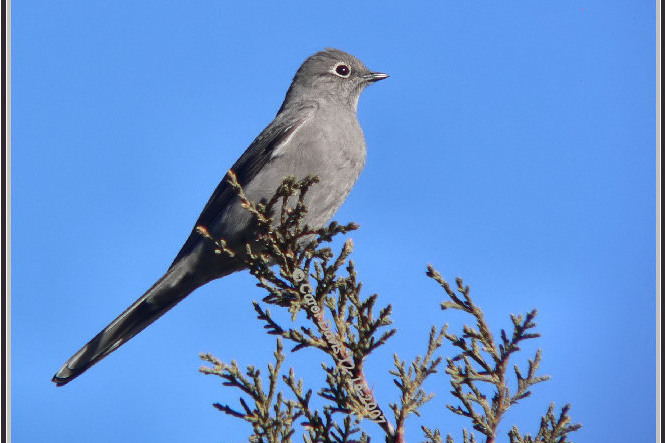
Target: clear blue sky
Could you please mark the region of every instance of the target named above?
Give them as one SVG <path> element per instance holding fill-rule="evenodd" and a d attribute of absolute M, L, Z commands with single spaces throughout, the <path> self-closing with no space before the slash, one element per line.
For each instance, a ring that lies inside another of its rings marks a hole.
<path fill-rule="evenodd" d="M 307 56 L 325 47 L 337 47 L 358 56 L 372 69 L 389 73 L 390 79 L 370 86 L 361 97 L 358 115 L 368 143 L 367 167 L 335 219 L 360 223 L 354 256 L 367 295 L 378 292 L 380 305 L 392 304 L 398 335 L 367 362 L 368 378 L 384 408 L 399 397 L 390 375 L 393 351 L 405 360 L 423 352 L 430 325 L 448 323 L 458 329 L 465 317 L 437 309 L 443 293 L 424 274 L 430 262 L 449 280 L 463 276 L 494 329 L 509 327 L 508 315 L 538 308 L 540 340 L 525 349 L 543 348 L 542 373 L 553 377 L 506 416 L 501 428 L 501 440 L 513 424 L 533 433 L 549 403 L 572 403 L 571 417 L 585 427 L 572 438 L 578 442 L 647 442 L 655 439 L 655 1 L 455 2 L 338 1 L 334 2 L 53 2 L 28 0 L 12 4 L 12 429 L 15 442 L 245 441 L 250 426 L 213 409 L 212 402 L 237 404 L 237 393 L 198 372 L 200 351 L 264 368 L 272 358 L 274 338 L 265 334 L 250 305 L 264 295 L 245 272 L 217 281 L 199 290 L 125 346 L 66 387 L 56 389 L 49 379 L 66 359 L 149 287 L 171 262 L 219 179 L 278 110 L 295 70 Z M 443 404 L 451 401 L 447 379 L 440 373 L 425 385 L 438 395 L 408 424 L 408 441 L 422 441 L 419 425 L 438 426 L 461 442 L 461 429 L 471 425 L 449 414 Z M 307 350 L 289 356 L 287 361 L 312 389 L 321 386 L 320 353 Z M 363 428 L 382 442 L 379 427 L 366 421 Z"/>

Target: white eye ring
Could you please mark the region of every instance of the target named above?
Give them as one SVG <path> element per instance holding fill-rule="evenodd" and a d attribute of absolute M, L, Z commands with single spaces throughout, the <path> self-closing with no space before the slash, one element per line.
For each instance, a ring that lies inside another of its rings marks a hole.
<path fill-rule="evenodd" d="M 343 78 L 347 78 L 349 77 L 351 73 L 351 69 L 346 62 L 337 62 L 333 67 L 331 71 L 331 73 L 338 76 Z"/>

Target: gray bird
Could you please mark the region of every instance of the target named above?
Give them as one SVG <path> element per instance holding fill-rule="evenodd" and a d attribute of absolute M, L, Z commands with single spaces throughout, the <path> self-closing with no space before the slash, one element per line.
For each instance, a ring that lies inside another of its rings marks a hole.
<path fill-rule="evenodd" d="M 337 49 L 327 49 L 311 56 L 303 63 L 295 75 L 282 105 L 273 121 L 264 129 L 232 167 L 250 200 L 257 201 L 270 198 L 285 176 L 294 175 L 298 180 L 310 175 L 318 175 L 321 181 L 306 193 L 308 212 L 304 222 L 313 227 L 320 227 L 327 223 L 345 200 L 365 164 L 366 148 L 364 137 L 357 118 L 357 106 L 360 94 L 369 83 L 388 78 L 387 74 L 370 71 L 354 56 Z M 231 249 L 240 250 L 254 237 L 250 214 L 242 208 L 234 191 L 224 178 L 217 187 L 196 222 L 195 227 L 166 273 L 142 296 L 67 361 L 51 380 L 58 386 L 65 385 L 143 330 L 200 286 L 245 268 L 240 259 L 214 254 L 212 244 L 196 231 L 196 226 L 204 226 L 214 238 L 225 240 Z"/>

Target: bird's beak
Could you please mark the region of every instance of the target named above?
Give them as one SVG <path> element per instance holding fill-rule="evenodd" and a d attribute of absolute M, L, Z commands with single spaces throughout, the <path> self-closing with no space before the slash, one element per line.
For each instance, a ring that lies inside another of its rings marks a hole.
<path fill-rule="evenodd" d="M 371 72 L 371 73 L 364 75 L 363 78 L 366 82 L 370 83 L 378 81 L 384 79 L 388 78 L 390 76 L 388 74 L 377 72 Z"/>

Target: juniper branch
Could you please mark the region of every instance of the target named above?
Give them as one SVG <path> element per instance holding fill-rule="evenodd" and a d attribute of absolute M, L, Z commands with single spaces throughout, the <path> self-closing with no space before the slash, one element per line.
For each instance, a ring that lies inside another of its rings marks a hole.
<path fill-rule="evenodd" d="M 569 433 L 579 430 L 582 426 L 581 424 L 571 424 L 571 419 L 568 414 L 571 405 L 565 405 L 562 409 L 558 418 L 554 415 L 554 402 L 549 407 L 547 413 L 542 418 L 539 430 L 535 437 L 528 434 L 522 436 L 516 426 L 511 429 L 508 434 L 511 443 L 564 443 L 571 442 L 567 439 Z"/>
<path fill-rule="evenodd" d="M 437 334 L 436 328 L 432 327 L 429 337 L 428 346 L 425 356 L 421 359 L 419 356 L 408 366 L 394 354 L 394 362 L 396 369 L 389 372 L 399 378 L 392 380 L 402 393 L 399 406 L 395 403 L 390 404 L 395 417 L 397 440 L 405 440 L 404 434 L 406 418 L 411 414 L 420 415 L 418 411 L 421 406 L 433 398 L 434 394 L 425 392 L 422 388 L 425 379 L 432 374 L 437 372 L 436 369 L 442 361 L 442 357 L 433 358 L 433 353 L 441 347 L 445 332 L 445 327 Z"/>
<path fill-rule="evenodd" d="M 354 246 L 349 238 L 336 255 L 326 244 L 336 236 L 358 229 L 354 223 L 343 225 L 333 222 L 320 229 L 313 229 L 302 223 L 307 215 L 305 196 L 309 187 L 318 181 L 314 176 L 298 181 L 291 177 L 286 178 L 270 200 L 263 202 L 250 202 L 231 171 L 228 181 L 236 191 L 244 208 L 255 217 L 257 236 L 243 251 L 232 251 L 224 239 L 214 239 L 204 227 L 199 227 L 199 233 L 215 245 L 215 252 L 241 259 L 257 279 L 257 285 L 268 292 L 262 302 L 288 309 L 293 323 L 302 311 L 309 325 L 297 327 L 283 327 L 272 316 L 270 310 L 255 301 L 253 306 L 267 333 L 278 336 L 275 364 L 268 367 L 268 390 L 264 390 L 259 371 L 249 365 L 244 375 L 234 361 L 228 365 L 208 354 L 201 357 L 213 366 L 202 368 L 201 372 L 221 376 L 224 385 L 241 389 L 240 408 L 214 404 L 221 411 L 249 422 L 255 431 L 250 441 L 289 442 L 294 434 L 293 423 L 301 417 L 305 442 L 368 442 L 369 438 L 358 426 L 363 418 L 370 418 L 382 427 L 388 443 L 405 442 L 405 421 L 412 414 L 419 416 L 419 409 L 434 396 L 421 388 L 427 377 L 435 373 L 442 360 L 436 353 L 445 338 L 457 349 L 457 354 L 447 359 L 446 373 L 450 376 L 451 392 L 460 404 L 446 406 L 454 413 L 470 418 L 474 429 L 486 436 L 487 442 L 494 443 L 498 424 L 509 407 L 529 396 L 531 387 L 550 378 L 536 375 L 542 356 L 540 349 L 529 362 L 526 375 L 514 364 L 517 389 L 513 394 L 507 384 L 507 369 L 511 356 L 520 350 L 521 341 L 540 337 L 534 330 L 536 311 L 511 317 L 513 328 L 510 334 L 501 329 L 498 341 L 494 338 L 481 310 L 472 300 L 469 288 L 458 277 L 455 290 L 430 265 L 427 274 L 441 285 L 449 298 L 441 304 L 442 309 L 458 309 L 474 317 L 475 327 L 465 325 L 461 336 L 448 332 L 446 325 L 440 331 L 432 327 L 426 353 L 408 364 L 394 355 L 395 367 L 391 372 L 401 393 L 399 404 L 391 403 L 395 424 L 389 423 L 375 398 L 364 372 L 364 364 L 368 356 L 395 334 L 396 329 L 386 329 L 391 323 L 391 305 L 376 309 L 378 295 L 361 297 L 362 284 L 358 281 L 354 264 L 349 258 Z M 327 402 L 319 412 L 311 406 L 312 390 L 305 390 L 302 380 L 296 380 L 293 369 L 281 377 L 295 399 L 289 399 L 276 387 L 284 357 L 281 339 L 293 342 L 292 353 L 309 346 L 330 356 L 332 364 L 322 363 L 327 383 L 316 394 Z M 537 437 L 521 436 L 515 427 L 510 432 L 511 443 L 565 442 L 566 436 L 581 426 L 570 424 L 567 405 L 556 419 L 552 405 L 543 418 Z M 430 443 L 443 443 L 441 431 L 421 426 L 425 436 Z M 465 429 L 463 433 L 463 443 L 477 443 L 476 437 Z M 480 387 L 487 385 L 494 389 L 490 400 Z M 449 433 L 445 443 L 455 443 Z"/>
<path fill-rule="evenodd" d="M 302 224 L 307 212 L 304 202 L 307 189 L 318 180 L 312 176 L 298 182 L 292 177 L 287 177 L 269 201 L 256 203 L 248 199 L 233 173 L 229 173 L 229 182 L 236 192 L 242 204 L 255 218 L 257 235 L 242 254 L 231 251 L 234 256 L 242 258 L 250 271 L 258 280 L 257 285 L 269 292 L 262 302 L 288 308 L 293 322 L 302 310 L 313 327 L 290 328 L 281 326 L 273 319 L 268 310 L 255 303 L 254 308 L 268 333 L 294 342 L 293 352 L 309 346 L 323 351 L 332 358 L 334 365 L 329 368 L 328 387 L 318 392 L 320 396 L 333 402 L 328 411 L 331 417 L 336 412 L 352 413 L 359 419 L 369 417 L 380 425 L 389 436 L 393 434 L 393 427 L 385 418 L 367 382 L 363 367 L 365 359 L 374 350 L 385 343 L 395 333 L 395 329 L 382 332 L 381 329 L 391 324 L 389 306 L 380 309 L 378 316 L 373 315 L 377 299 L 376 295 L 366 298 L 360 296 L 361 284 L 357 282 L 354 264 L 347 259 L 354 248 L 350 239 L 345 242 L 340 252 L 335 256 L 329 248 L 321 245 L 331 241 L 334 236 L 358 229 L 354 223 L 343 225 L 333 222 L 320 229 L 314 229 Z M 341 439 L 351 431 L 346 424 L 335 424 L 329 429 Z M 228 248 L 222 238 L 216 241 L 218 253 L 226 253 Z M 347 276 L 339 276 L 345 264 Z M 308 277 L 311 270 L 314 283 L 310 285 Z"/>
<path fill-rule="evenodd" d="M 480 309 L 472 300 L 469 287 L 464 285 L 461 278 L 456 279 L 457 286 L 454 291 L 441 275 L 430 264 L 426 274 L 440 284 L 450 299 L 441 303 L 442 309 L 459 309 L 469 314 L 475 319 L 476 329 L 465 324 L 461 338 L 454 334 L 445 333 L 445 338 L 460 351 L 448 361 L 446 372 L 450 377 L 452 395 L 459 400 L 460 405 L 447 405 L 448 410 L 471 419 L 474 429 L 486 436 L 488 443 L 493 443 L 496 438 L 497 427 L 508 408 L 531 394 L 530 388 L 535 384 L 548 380 L 550 376 L 537 376 L 536 372 L 541 362 L 542 353 L 539 349 L 533 358 L 528 361 L 529 368 L 525 376 L 516 364 L 514 370 L 517 381 L 517 391 L 512 394 L 507 382 L 507 366 L 512 355 L 520 350 L 520 343 L 525 340 L 537 338 L 541 334 L 530 332 L 536 325 L 534 320 L 538 312 L 534 309 L 525 315 L 510 315 L 513 328 L 510 338 L 504 329 L 500 331 L 500 342 L 496 342 Z M 542 433 L 552 429 L 560 430 L 563 435 L 578 429 L 577 425 L 566 427 L 567 423 L 555 428 L 550 409 L 543 423 L 551 424 L 550 428 L 541 424 Z M 480 384 L 490 385 L 493 389 L 491 401 L 481 392 Z M 474 441 L 475 437 L 465 431 L 464 441 Z M 516 428 L 512 428 L 515 438 L 521 438 Z M 432 440 L 435 435 L 430 432 L 425 435 Z"/>
<path fill-rule="evenodd" d="M 275 365 L 268 365 L 268 392 L 264 391 L 260 371 L 249 365 L 244 376 L 235 361 L 227 364 L 209 354 L 202 354 L 201 358 L 214 366 L 201 366 L 200 371 L 205 374 L 218 376 L 224 380 L 223 385 L 237 388 L 250 397 L 255 405 L 250 406 L 242 396 L 239 400 L 243 411 L 215 402 L 214 407 L 221 411 L 249 422 L 252 426 L 253 432 L 250 441 L 260 443 L 284 443 L 291 442 L 291 438 L 294 432 L 293 423 L 303 414 L 294 401 L 284 399 L 281 392 L 277 392 L 277 384 L 282 363 L 285 358 L 282 343 L 278 338 L 275 354 Z"/>

